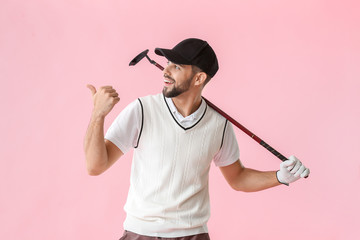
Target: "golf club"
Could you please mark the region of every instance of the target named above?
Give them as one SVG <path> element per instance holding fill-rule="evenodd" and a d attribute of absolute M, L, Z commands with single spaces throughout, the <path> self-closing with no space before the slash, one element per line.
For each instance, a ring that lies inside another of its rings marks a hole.
<path fill-rule="evenodd" d="M 237 127 L 244 132 L 269 151 L 277 157 L 282 161 L 286 161 L 287 159 L 286 157 L 281 154 L 250 131 L 231 117 L 216 106 L 204 97 L 203 98 L 207 104 L 216 111 Z M 129 64 L 129 66 L 133 66 L 135 65 L 145 57 L 149 60 L 149 62 L 157 67 L 161 70 L 164 70 L 164 68 L 153 60 L 149 58 L 147 54 L 149 50 L 147 49 L 136 56 Z"/>

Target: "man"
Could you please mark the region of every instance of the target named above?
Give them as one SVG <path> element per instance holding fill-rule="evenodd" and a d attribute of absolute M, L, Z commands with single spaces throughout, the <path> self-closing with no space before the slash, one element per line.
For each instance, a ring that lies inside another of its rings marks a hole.
<path fill-rule="evenodd" d="M 93 85 L 87 85 L 93 96 L 94 106 L 90 123 L 85 138 L 84 146 L 88 171 L 90 175 L 98 175 L 105 171 L 130 149 L 134 148 L 130 185 L 127 202 L 124 208 L 127 214 L 124 224 L 125 232 L 121 240 L 181 239 L 188 240 L 210 239 L 206 225 L 210 215 L 208 184 L 208 174 L 212 160 L 218 166 L 227 181 L 233 189 L 246 192 L 257 191 L 284 184 L 288 184 L 308 175 L 310 171 L 294 156 L 280 164 L 280 171 L 263 172 L 243 167 L 239 159 L 239 151 L 232 125 L 223 117 L 208 106 L 201 96 L 203 88 L 216 73 L 218 69 L 218 62 L 214 51 L 206 41 L 192 38 L 181 42 L 172 49 L 155 48 L 155 53 L 168 59 L 168 66 L 163 70 L 164 86 L 161 94 L 140 98 L 129 105 L 122 111 L 104 136 L 104 118 L 119 100 L 118 93 L 110 86 L 101 87 L 98 92 Z"/>

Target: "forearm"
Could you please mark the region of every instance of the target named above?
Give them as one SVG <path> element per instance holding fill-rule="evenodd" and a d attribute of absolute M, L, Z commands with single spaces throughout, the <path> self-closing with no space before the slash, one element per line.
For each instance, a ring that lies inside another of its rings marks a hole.
<path fill-rule="evenodd" d="M 279 181 L 277 179 L 276 175 L 276 171 L 267 171 L 265 172 L 252 169 L 248 168 L 243 168 L 239 174 L 234 184 L 233 188 L 239 191 L 250 192 L 254 192 L 259 191 L 280 185 Z"/>
<path fill-rule="evenodd" d="M 90 121 L 85 137 L 84 142 L 84 149 L 86 160 L 87 170 L 90 175 L 97 175 L 104 171 L 107 167 L 108 162 L 108 158 L 106 146 L 104 140 L 104 121 L 105 117 L 100 116 L 100 117 L 93 114 Z"/>

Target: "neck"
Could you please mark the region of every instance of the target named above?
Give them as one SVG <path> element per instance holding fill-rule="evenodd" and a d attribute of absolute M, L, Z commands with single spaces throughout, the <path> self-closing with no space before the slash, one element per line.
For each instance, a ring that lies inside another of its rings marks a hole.
<path fill-rule="evenodd" d="M 201 97 L 201 92 L 200 92 L 196 94 L 187 93 L 184 93 L 176 97 L 172 98 L 173 102 L 177 109 L 180 114 L 184 117 L 186 117 L 192 114 L 193 113 L 200 107 L 202 98 Z"/>

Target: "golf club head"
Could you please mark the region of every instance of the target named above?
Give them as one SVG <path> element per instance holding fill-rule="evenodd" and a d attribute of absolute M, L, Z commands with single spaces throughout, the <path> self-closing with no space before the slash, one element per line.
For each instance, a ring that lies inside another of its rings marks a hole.
<path fill-rule="evenodd" d="M 145 57 L 149 51 L 149 49 L 147 49 L 145 50 L 136 56 L 129 64 L 129 66 L 133 66 L 135 65 Z"/>

